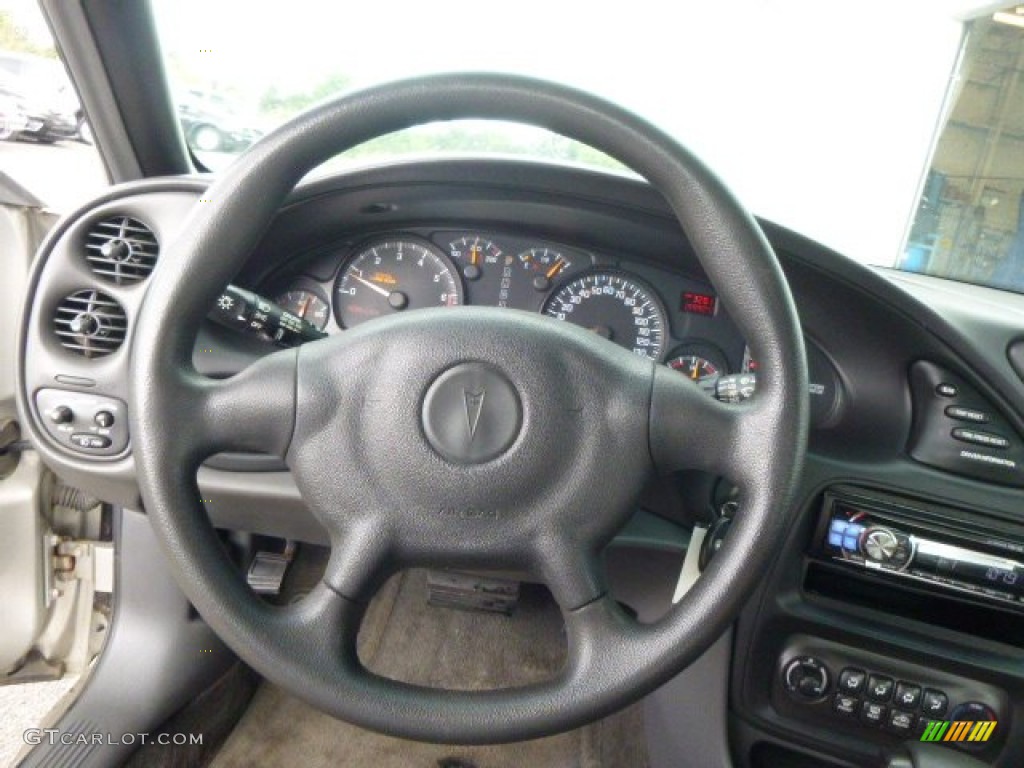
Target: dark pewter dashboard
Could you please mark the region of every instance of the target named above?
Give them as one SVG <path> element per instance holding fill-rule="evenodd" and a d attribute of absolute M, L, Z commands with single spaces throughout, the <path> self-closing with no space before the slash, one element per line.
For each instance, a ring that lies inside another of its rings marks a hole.
<path fill-rule="evenodd" d="M 738 622 L 725 670 L 733 751 L 743 765 L 868 765 L 935 713 L 975 712 L 999 721 L 977 756 L 996 766 L 1024 763 L 1024 600 L 1015 582 L 1024 558 L 1024 296 L 862 266 L 779 226 L 761 222 L 791 286 L 807 345 L 813 419 L 798 501 L 789 515 L 789 537 Z M 276 216 L 235 281 L 334 334 L 383 313 L 433 306 L 484 305 L 545 314 L 581 325 L 659 363 L 675 361 L 691 379 L 745 371 L 759 355 L 747 348 L 665 202 L 639 179 L 534 163 L 468 159 L 393 164 L 303 182 Z M 175 258 L 172 245 L 207 182 L 191 178 L 142 183 L 112 190 L 62 221 L 44 245 L 36 264 L 21 333 L 18 377 L 23 426 L 45 460 L 68 481 L 112 503 L 140 507 L 127 415 L 127 358 L 149 273 Z M 285 468 L 260 456 L 213 457 L 196 476 L 212 522 L 221 527 L 308 541 L 325 540 Z M 203 322 L 192 358 L 199 372 L 228 377 L 274 348 L 271 342 Z M 694 478 L 660 478 L 640 505 L 672 530 L 685 532 L 703 508 L 678 502 Z M 671 734 L 682 754 L 705 736 L 676 721 Z M 634 576 L 657 559 L 648 538 L 644 555 L 627 563 Z M 879 689 L 838 689 L 861 674 Z M 636 576 L 638 599 L 657 590 Z"/>

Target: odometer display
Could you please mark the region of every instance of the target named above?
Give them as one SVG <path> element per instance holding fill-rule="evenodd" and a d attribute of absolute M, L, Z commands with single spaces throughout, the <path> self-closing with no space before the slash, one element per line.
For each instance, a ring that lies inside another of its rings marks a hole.
<path fill-rule="evenodd" d="M 638 279 L 622 273 L 601 271 L 584 275 L 570 282 L 557 291 L 547 302 L 544 309 L 546 315 L 587 328 L 637 354 L 661 361 L 665 351 L 667 332 L 667 319 L 665 311 L 653 290 Z"/>

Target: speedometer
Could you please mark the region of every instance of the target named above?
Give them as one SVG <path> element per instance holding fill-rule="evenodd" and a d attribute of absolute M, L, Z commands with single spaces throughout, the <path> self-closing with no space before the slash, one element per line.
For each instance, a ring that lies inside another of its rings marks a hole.
<path fill-rule="evenodd" d="M 668 325 L 666 313 L 652 288 L 633 276 L 615 272 L 599 271 L 584 275 L 566 284 L 549 299 L 543 314 L 587 328 L 637 354 L 659 361 L 665 352 Z"/>

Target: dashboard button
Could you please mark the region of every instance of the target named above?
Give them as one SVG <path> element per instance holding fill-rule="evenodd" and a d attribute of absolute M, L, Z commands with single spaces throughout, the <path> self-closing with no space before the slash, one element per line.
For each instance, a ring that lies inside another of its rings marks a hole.
<path fill-rule="evenodd" d="M 1008 448 L 1010 444 L 1009 440 L 1001 435 L 991 433 L 987 432 L 962 428 L 954 428 L 951 433 L 954 438 L 963 442 L 997 448 L 1004 449 Z"/>
<path fill-rule="evenodd" d="M 870 700 L 878 702 L 885 702 L 890 699 L 893 691 L 894 683 L 892 678 L 879 675 L 870 675 L 867 684 L 866 695 Z"/>
<path fill-rule="evenodd" d="M 885 722 L 888 708 L 881 704 L 869 701 L 862 702 L 860 713 L 860 718 L 863 723 L 874 726 L 882 726 Z"/>
<path fill-rule="evenodd" d="M 109 428 L 114 424 L 115 418 L 111 412 L 103 410 L 96 413 L 94 417 L 94 423 L 101 428 Z"/>
<path fill-rule="evenodd" d="M 948 406 L 945 410 L 946 415 L 953 419 L 975 423 L 986 423 L 990 420 L 988 415 L 984 412 L 959 406 Z"/>
<path fill-rule="evenodd" d="M 923 694 L 922 701 L 922 710 L 925 715 L 934 718 L 944 715 L 948 706 L 948 696 L 943 692 L 932 689 L 926 689 Z"/>
<path fill-rule="evenodd" d="M 913 684 L 900 681 L 896 686 L 893 700 L 894 706 L 900 709 L 911 711 L 916 710 L 921 700 L 921 687 Z"/>
<path fill-rule="evenodd" d="M 887 722 L 887 728 L 895 733 L 901 734 L 907 734 L 912 731 L 915 723 L 915 716 L 911 713 L 899 711 L 894 709 L 890 713 Z"/>
<path fill-rule="evenodd" d="M 70 436 L 71 443 L 78 448 L 88 450 L 100 450 L 110 447 L 111 441 L 109 437 L 87 433 L 75 433 Z"/>
<path fill-rule="evenodd" d="M 65 405 L 59 405 L 51 410 L 49 416 L 52 422 L 56 424 L 63 424 L 73 422 L 74 415 L 72 409 Z"/>
<path fill-rule="evenodd" d="M 838 690 L 846 694 L 851 694 L 855 695 L 861 693 L 864 687 L 867 676 L 866 672 L 862 670 L 853 668 L 846 668 L 840 673 L 838 684 Z"/>
<path fill-rule="evenodd" d="M 954 385 L 947 382 L 942 382 L 937 385 L 935 390 L 937 395 L 942 397 L 953 398 L 957 396 L 959 392 L 958 388 Z"/>
<path fill-rule="evenodd" d="M 846 695 L 842 693 L 837 693 L 833 700 L 833 710 L 838 714 L 844 717 L 851 717 L 856 715 L 859 702 L 859 700 L 853 696 Z"/>

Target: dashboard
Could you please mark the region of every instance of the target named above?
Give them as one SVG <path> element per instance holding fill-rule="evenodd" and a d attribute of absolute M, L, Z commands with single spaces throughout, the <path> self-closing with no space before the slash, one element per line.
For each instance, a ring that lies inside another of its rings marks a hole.
<path fill-rule="evenodd" d="M 961 747 L 992 766 L 1024 763 L 1024 593 L 1016 586 L 1024 568 L 1024 296 L 858 265 L 780 226 L 761 222 L 793 291 L 806 343 L 812 419 L 799 499 L 786 516 L 787 539 L 723 648 L 696 665 L 708 665 L 699 688 L 667 686 L 650 697 L 648 712 L 672 725 L 656 737 L 666 756 L 660 766 L 706 742 L 709 754 L 725 754 L 710 735 L 727 719 L 732 752 L 745 767 L 885 765 L 883 757 L 934 719 L 954 715 L 999 722 L 987 743 Z M 717 396 L 722 379 L 757 375 L 757 362 L 664 201 L 637 178 L 519 161 L 453 159 L 393 164 L 305 181 L 295 190 L 233 281 L 331 335 L 379 316 L 431 306 L 484 306 L 541 314 L 593 330 L 595 335 L 675 369 Z M 46 462 L 66 480 L 105 500 L 133 510 L 141 507 L 128 427 L 128 354 L 149 274 L 174 259 L 173 243 L 208 185 L 203 178 L 180 178 L 120 186 L 65 218 L 49 236 L 36 263 L 21 329 L 18 380 L 22 423 Z M 718 497 L 719 483 L 672 477 L 656 479 L 640 503 L 645 516 L 631 532 L 632 557 L 615 556 L 626 583 L 622 599 L 643 615 L 670 594 L 694 521 L 736 499 Z M 257 454 L 212 457 L 197 472 L 197 482 L 212 522 L 220 528 L 319 543 L 325 534 L 306 509 L 286 467 Z M 229 377 L 276 348 L 271 340 L 206 322 L 201 322 L 192 360 L 200 373 Z M 847 692 L 839 682 L 864 679 Z"/>

